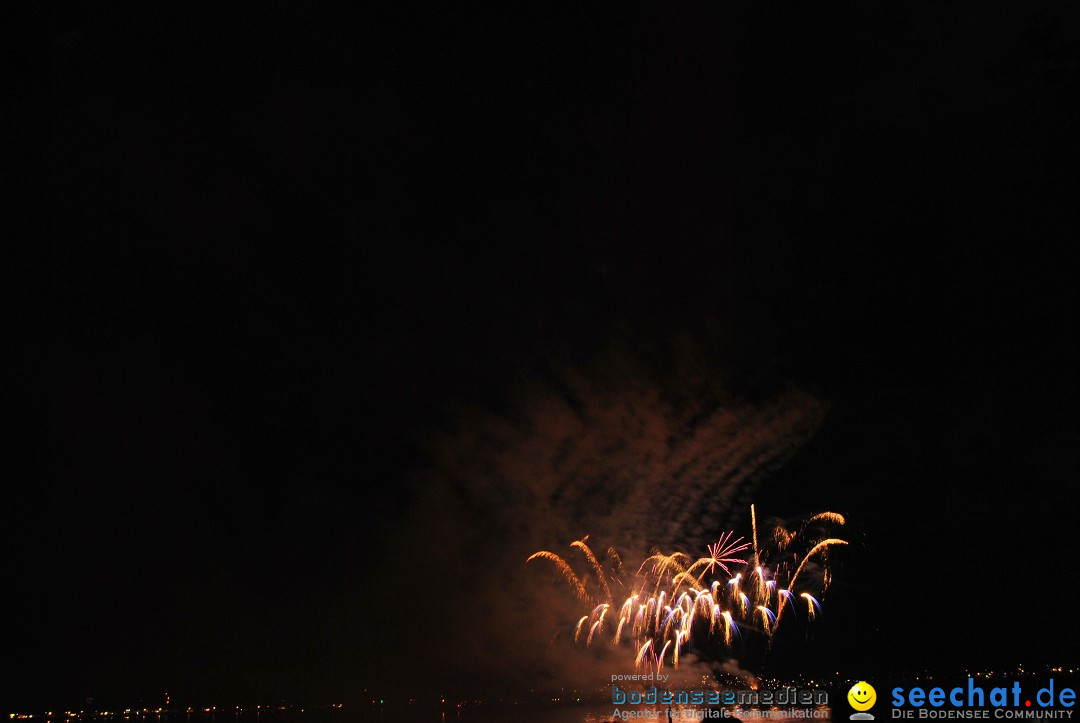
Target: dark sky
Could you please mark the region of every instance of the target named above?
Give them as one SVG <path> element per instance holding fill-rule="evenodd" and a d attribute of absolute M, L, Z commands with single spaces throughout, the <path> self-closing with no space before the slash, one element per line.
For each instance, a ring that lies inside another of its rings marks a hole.
<path fill-rule="evenodd" d="M 1075 551 L 1077 456 L 1077 10 L 1067 4 L 852 7 L 829 5 L 746 6 L 685 15 L 669 8 L 578 15 L 519 5 L 494 11 L 389 8 L 380 16 L 345 7 L 198 10 L 142 4 L 55 12 L 49 19 L 48 58 L 50 435 L 48 475 L 16 486 L 7 547 L 10 612 L 3 646 L 21 670 L 4 683 L 4 704 L 57 706 L 85 698 L 155 700 L 166 690 L 193 700 L 351 697 L 358 687 L 496 685 L 510 669 L 543 670 L 497 608 L 473 615 L 475 597 L 528 576 L 518 549 L 557 548 L 590 531 L 633 545 L 639 518 L 666 544 L 690 544 L 748 519 L 748 501 L 781 518 L 832 508 L 849 515 L 852 539 L 812 652 L 791 652 L 788 669 L 1075 662 L 1076 623 L 1064 599 Z M 453 656 L 482 619 L 511 654 Z M 428 590 L 448 612 L 438 625 L 415 590 Z"/>

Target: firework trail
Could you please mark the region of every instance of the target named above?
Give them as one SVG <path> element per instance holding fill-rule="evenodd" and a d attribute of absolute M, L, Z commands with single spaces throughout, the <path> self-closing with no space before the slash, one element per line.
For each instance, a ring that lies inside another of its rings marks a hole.
<path fill-rule="evenodd" d="M 781 525 L 777 525 L 773 531 L 773 541 L 778 551 L 783 551 L 797 537 L 797 533 L 789 531 Z"/>
<path fill-rule="evenodd" d="M 753 563 L 756 567 L 758 563 L 758 538 L 757 531 L 756 508 L 755 504 L 751 504 L 752 537 L 753 541 Z"/>
<path fill-rule="evenodd" d="M 593 602 L 583 584 L 566 561 L 560 556 L 555 553 L 548 551 L 538 551 L 529 557 L 525 562 L 529 562 L 535 559 L 546 559 L 551 561 L 555 564 L 556 568 L 564 577 L 578 596 L 584 602 Z"/>
<path fill-rule="evenodd" d="M 611 567 L 613 578 L 618 582 L 618 576 L 621 576 L 622 572 L 622 560 L 618 553 L 614 547 L 609 547 L 607 551 L 608 560 Z"/>
<path fill-rule="evenodd" d="M 595 556 L 586 543 L 589 536 L 587 535 L 582 539 L 571 543 L 571 548 L 576 548 L 581 550 L 591 565 L 602 588 L 603 588 L 606 600 L 610 602 L 612 598 L 610 590 L 605 579 L 604 570 Z"/>
<path fill-rule="evenodd" d="M 815 522 L 819 522 L 823 521 L 832 523 L 838 525 L 844 525 L 846 521 L 843 515 L 833 512 L 823 512 L 814 515 L 808 518 L 803 525 L 803 529 Z"/>
<path fill-rule="evenodd" d="M 526 562 L 539 558 L 551 560 L 579 599 L 595 607 L 576 622 L 574 641 L 589 647 L 602 641 L 617 647 L 627 645 L 635 652 L 635 667 L 660 670 L 668 662 L 677 669 L 680 658 L 692 649 L 706 650 L 710 640 L 717 640 L 727 647 L 745 631 L 755 631 L 769 638 L 770 646 L 788 606 L 795 610 L 796 597 L 806 600 L 806 620 L 813 621 L 821 611 L 821 605 L 808 589 L 795 590 L 804 567 L 812 558 L 824 559 L 827 548 L 848 544 L 840 538 L 808 539 L 804 533 L 810 526 L 843 525 L 846 518 L 835 512 L 822 512 L 805 519 L 796 534 L 778 525 L 769 538 L 774 544 L 764 549 L 758 546 L 756 508 L 751 505 L 752 539 L 748 543 L 726 531 L 716 543 L 708 545 L 708 555 L 695 560 L 681 550 L 666 555 L 655 547 L 638 568 L 631 585 L 632 591 L 619 606 L 614 603 L 604 568 L 587 544 L 588 535 L 569 544 L 584 555 L 604 592 L 605 603 L 590 597 L 581 579 L 561 556 L 548 551 L 536 552 Z M 792 547 L 810 548 L 791 572 L 796 557 L 783 554 Z M 621 570 L 623 560 L 609 547 L 607 556 L 614 572 Z M 721 570 L 727 578 L 706 580 L 707 575 Z M 825 564 L 822 589 L 826 588 L 831 573 Z"/>
<path fill-rule="evenodd" d="M 793 586 L 804 565 L 818 552 L 823 552 L 829 545 L 847 545 L 848 543 L 842 539 L 830 538 L 818 542 L 803 558 L 791 579 L 791 585 Z"/>
<path fill-rule="evenodd" d="M 815 617 L 815 610 L 820 610 L 820 605 L 814 597 L 808 593 L 801 593 L 801 597 L 805 598 L 807 602 L 807 615 L 808 619 L 813 620 Z"/>

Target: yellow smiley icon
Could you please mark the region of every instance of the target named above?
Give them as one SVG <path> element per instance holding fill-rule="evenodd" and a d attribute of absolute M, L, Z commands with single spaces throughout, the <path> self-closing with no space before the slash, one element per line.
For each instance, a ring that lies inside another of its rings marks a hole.
<path fill-rule="evenodd" d="M 848 701 L 852 708 L 858 711 L 866 711 L 873 707 L 876 701 L 876 691 L 870 684 L 864 681 L 860 681 L 851 687 L 847 695 Z"/>

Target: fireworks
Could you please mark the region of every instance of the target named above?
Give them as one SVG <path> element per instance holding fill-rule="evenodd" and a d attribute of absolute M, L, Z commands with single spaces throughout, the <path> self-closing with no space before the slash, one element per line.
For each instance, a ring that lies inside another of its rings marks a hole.
<path fill-rule="evenodd" d="M 564 559 L 555 553 L 547 551 L 538 551 L 529 557 L 527 562 L 537 559 L 546 559 L 551 560 L 577 594 L 580 599 L 587 602 L 592 600 L 581 581 Z"/>
<path fill-rule="evenodd" d="M 772 544 L 759 549 L 756 510 L 752 505 L 752 537 L 750 543 L 728 531 L 706 549 L 709 555 L 696 559 L 680 551 L 666 554 L 654 548 L 638 569 L 629 585 L 621 582 L 622 561 L 613 547 L 607 550 L 608 571 L 588 546 L 588 535 L 571 543 L 570 548 L 581 553 L 591 571 L 580 578 L 564 558 L 550 551 L 535 552 L 526 562 L 542 559 L 552 562 L 578 598 L 593 608 L 576 622 L 574 641 L 591 647 L 604 641 L 636 651 L 635 667 L 660 670 L 667 663 L 678 668 L 680 654 L 718 642 L 727 647 L 745 631 L 758 631 L 772 641 L 787 609 L 798 611 L 797 599 L 805 600 L 805 613 L 798 612 L 811 622 L 821 613 L 821 606 L 800 574 L 815 557 L 823 564 L 820 586 L 823 591 L 832 577 L 825 560 L 828 549 L 848 543 L 836 537 L 811 537 L 806 531 L 845 524 L 845 518 L 836 512 L 822 512 L 805 519 L 794 533 L 778 525 L 770 536 Z M 791 552 L 796 549 L 808 549 L 801 558 Z M 708 579 L 714 572 L 722 572 L 727 577 Z M 612 588 L 621 589 L 617 603 Z"/>

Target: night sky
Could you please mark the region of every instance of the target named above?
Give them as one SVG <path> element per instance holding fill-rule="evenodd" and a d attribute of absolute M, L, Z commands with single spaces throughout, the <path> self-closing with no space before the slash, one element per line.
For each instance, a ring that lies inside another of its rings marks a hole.
<path fill-rule="evenodd" d="M 52 12 L 47 35 L 48 289 L 48 468 L 12 485 L 7 507 L 4 652 L 17 669 L 0 688 L 8 707 L 175 698 L 199 702 L 352 699 L 364 688 L 392 691 L 503 690 L 556 679 L 542 641 L 574 623 L 565 591 L 523 560 L 534 549 L 562 549 L 586 532 L 603 544 L 698 548 L 728 528 L 747 534 L 751 500 L 762 515 L 790 519 L 828 508 L 848 515 L 848 539 L 813 642 L 778 652 L 772 670 L 900 672 L 938 667 L 1078 663 L 1071 585 L 1076 551 L 1077 415 L 1077 9 L 1065 3 L 860 7 L 831 4 L 559 11 L 517 3 L 499 10 L 341 6 L 195 9 L 143 3 Z M 519 598 L 536 606 L 532 628 L 521 629 Z M 436 624 L 427 594 L 445 607 Z"/>

